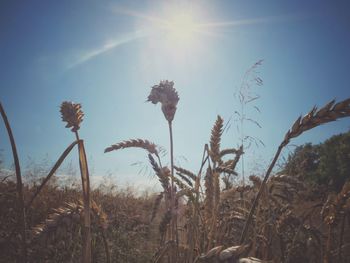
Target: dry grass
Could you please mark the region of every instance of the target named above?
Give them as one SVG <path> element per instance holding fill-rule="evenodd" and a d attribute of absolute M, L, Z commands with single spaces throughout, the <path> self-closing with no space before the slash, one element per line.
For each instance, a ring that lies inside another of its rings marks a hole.
<path fill-rule="evenodd" d="M 280 154 L 290 140 L 315 127 L 350 115 L 350 99 L 339 102 L 332 101 L 319 109 L 315 107 L 303 117 L 299 117 L 287 132 L 263 178 L 251 174 L 248 185 L 232 185 L 229 176 L 237 176 L 236 167 L 244 153 L 242 144 L 238 149 L 230 147 L 222 149 L 221 140 L 224 124 L 224 119 L 218 116 L 209 135 L 209 142 L 205 144 L 201 163 L 197 173 L 173 165 L 174 144 L 172 126 L 179 99 L 173 82 L 163 81 L 153 87 L 148 98 L 152 103 L 161 103 L 164 116 L 169 125 L 170 149 L 170 166 L 163 166 L 156 143 L 141 139 L 126 140 L 109 146 L 104 152 L 109 152 L 129 148 L 140 148 L 146 150 L 150 164 L 162 187 L 162 192 L 151 196 L 137 197 L 131 192 L 104 193 L 100 190 L 90 191 L 89 174 L 84 145 L 78 134 L 83 116 L 80 104 L 64 102 L 61 107 L 62 119 L 76 136 L 76 140 L 63 153 L 39 187 L 26 187 L 20 191 L 18 184 L 5 177 L 0 183 L 0 205 L 1 209 L 0 244 L 1 262 L 165 262 L 178 263 L 209 262 L 345 262 L 349 258 L 350 230 L 347 221 L 350 217 L 350 182 L 345 183 L 340 193 L 331 193 L 317 185 L 312 185 L 288 174 L 270 176 Z M 63 189 L 48 183 L 65 158 L 76 144 L 78 145 L 82 186 L 82 190 Z M 21 202 L 28 199 L 26 210 Z"/>

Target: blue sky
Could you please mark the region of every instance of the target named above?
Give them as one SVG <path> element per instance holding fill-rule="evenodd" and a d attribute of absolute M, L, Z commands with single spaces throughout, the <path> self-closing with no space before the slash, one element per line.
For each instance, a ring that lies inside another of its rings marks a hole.
<path fill-rule="evenodd" d="M 104 148 L 119 141 L 131 138 L 146 138 L 168 149 L 167 124 L 159 107 L 145 102 L 151 87 L 164 79 L 173 80 L 180 96 L 180 100 L 174 122 L 175 155 L 178 163 L 194 171 L 198 170 L 204 143 L 208 142 L 211 128 L 218 113 L 227 121 L 239 107 L 234 95 L 246 70 L 258 60 L 265 59 L 258 73 L 265 85 L 254 90 L 262 96 L 256 103 L 262 113 L 247 112 L 262 125 L 261 130 L 247 123 L 245 128 L 246 134 L 258 137 L 267 146 L 250 148 L 246 155 L 246 161 L 251 170 L 264 170 L 285 133 L 298 115 L 305 113 L 315 104 L 321 106 L 333 98 L 344 99 L 350 96 L 348 73 L 350 66 L 350 16 L 350 7 L 347 1 L 262 1 L 227 1 L 0 1 L 0 99 L 7 112 L 18 146 L 20 158 L 24 166 L 30 157 L 39 161 L 47 155 L 53 162 L 75 138 L 60 120 L 59 106 L 63 100 L 70 100 L 81 103 L 86 116 L 79 135 L 85 140 L 93 176 L 97 178 L 111 172 L 121 185 L 130 184 L 136 186 L 157 184 L 147 173 L 138 175 L 138 171 L 147 161 L 145 152 L 136 149 L 103 154 Z M 291 144 L 301 144 L 309 141 L 317 143 L 332 135 L 349 130 L 350 123 L 348 118 L 335 123 L 317 128 L 294 140 Z M 2 123 L 0 129 L 0 147 L 6 162 L 11 163 L 10 146 Z M 239 136 L 233 126 L 223 136 L 223 147 L 236 147 L 239 142 Z M 191 19 L 191 23 L 201 29 L 188 32 L 187 24 L 175 30 L 163 25 L 171 21 L 181 21 Z M 144 162 L 138 166 L 130 165 L 136 161 Z"/>

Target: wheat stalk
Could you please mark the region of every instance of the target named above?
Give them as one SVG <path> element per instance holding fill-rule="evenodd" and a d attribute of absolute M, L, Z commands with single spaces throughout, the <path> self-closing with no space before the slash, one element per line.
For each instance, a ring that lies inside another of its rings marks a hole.
<path fill-rule="evenodd" d="M 179 178 L 175 177 L 173 179 L 175 184 L 182 190 L 190 190 L 190 188 L 182 182 Z"/>
<path fill-rule="evenodd" d="M 83 120 L 84 115 L 81 109 L 81 105 L 82 104 L 65 101 L 61 104 L 60 110 L 62 121 L 67 122 L 66 128 L 72 128 L 71 131 L 74 132 L 78 131 L 80 129 L 80 125 Z"/>
<path fill-rule="evenodd" d="M 194 197 L 192 217 L 190 217 L 188 235 L 188 253 L 186 257 L 186 262 L 193 262 L 195 254 L 195 250 L 200 246 L 199 233 L 199 226 L 200 218 L 204 222 L 203 218 L 201 217 L 200 210 L 200 189 L 202 170 L 205 164 L 209 159 L 209 148 L 207 144 L 205 144 L 203 151 L 200 169 L 196 177 L 195 183 L 194 190 L 195 197 Z"/>
<path fill-rule="evenodd" d="M 329 122 L 331 122 L 341 118 L 350 116 L 350 98 L 342 101 L 335 104 L 335 100 L 333 100 L 328 103 L 320 109 L 315 106 L 303 117 L 301 116 L 295 121 L 291 128 L 286 134 L 283 142 L 282 143 L 284 146 L 288 144 L 291 139 L 296 137 L 300 135 L 304 132 L 313 128 Z"/>
<path fill-rule="evenodd" d="M 26 205 L 26 209 L 28 209 L 31 205 L 40 192 L 46 184 L 54 174 L 71 151 L 78 142 L 79 141 L 75 141 L 70 145 L 69 145 L 59 158 L 49 173 L 45 178 L 41 184 L 37 189 L 30 200 Z"/>
<path fill-rule="evenodd" d="M 192 182 L 189 178 L 182 174 L 178 172 L 176 174 L 185 182 L 191 187 L 193 187 L 193 183 Z"/>
<path fill-rule="evenodd" d="M 88 165 L 83 140 L 80 140 L 78 132 L 81 123 L 84 115 L 81 109 L 81 104 L 70 102 L 65 101 L 61 105 L 60 109 L 62 121 L 67 122 L 66 128 L 72 128 L 71 130 L 75 135 L 78 142 L 79 162 L 82 184 L 83 193 L 84 211 L 85 211 L 84 218 L 84 227 L 83 250 L 82 261 L 85 263 L 90 263 L 92 259 L 91 258 L 91 229 L 90 206 L 91 201 L 90 198 L 90 186 Z"/>
<path fill-rule="evenodd" d="M 227 148 L 229 149 L 225 149 L 221 150 L 219 154 L 220 158 L 224 157 L 225 155 L 232 154 L 238 155 L 242 154 L 242 150 L 240 147 L 238 150 L 234 148 Z"/>
<path fill-rule="evenodd" d="M 158 177 L 159 180 L 165 192 L 167 192 L 169 195 L 169 176 L 170 172 L 168 168 L 167 167 L 161 168 L 159 166 L 156 162 L 151 154 L 148 154 L 148 157 L 153 169 Z"/>
<path fill-rule="evenodd" d="M 205 219 L 206 223 L 209 223 L 211 218 L 212 218 L 214 205 L 214 189 L 213 176 L 211 171 L 209 167 L 206 172 L 205 179 L 204 177 L 205 183 L 204 181 L 205 187 L 205 194 L 204 205 Z"/>
<path fill-rule="evenodd" d="M 74 203 L 70 202 L 71 203 L 67 203 L 63 206 L 53 210 L 53 213 L 50 214 L 44 222 L 32 228 L 31 230 L 33 237 L 33 238 L 37 238 L 41 236 L 41 235 L 48 234 L 51 232 L 56 230 L 59 225 L 64 224 L 66 225 L 75 222 L 77 223 L 80 222 L 80 216 L 81 212 L 83 209 L 82 205 L 78 203 Z"/>
<path fill-rule="evenodd" d="M 16 181 L 17 195 L 19 203 L 18 212 L 18 218 L 20 227 L 22 243 L 22 261 L 25 263 L 27 262 L 27 256 L 26 233 L 26 217 L 25 212 L 24 199 L 22 181 L 21 171 L 19 159 L 18 155 L 15 141 L 10 124 L 8 120 L 7 116 L 1 103 L 0 104 L 0 112 L 4 122 L 9 138 L 11 145 L 13 156 L 15 166 L 16 176 Z"/>
<path fill-rule="evenodd" d="M 49 232 L 55 231 L 60 224 L 65 224 L 67 225 L 73 223 L 81 223 L 81 217 L 84 213 L 84 207 L 83 203 L 80 199 L 78 202 L 67 202 L 62 206 L 53 210 L 53 212 L 46 218 L 44 222 L 32 228 L 31 230 L 33 237 L 37 237 L 41 235 L 51 233 Z M 102 209 L 95 201 L 91 201 L 91 209 L 90 211 L 94 217 L 96 226 L 103 229 L 107 229 L 108 225 L 108 221 L 106 213 Z"/>
<path fill-rule="evenodd" d="M 159 154 L 157 149 L 157 145 L 147 140 L 139 139 L 130 139 L 132 140 L 128 140 L 118 143 L 114 144 L 104 150 L 105 153 L 110 152 L 114 150 L 116 150 L 128 148 L 140 148 L 144 149 L 150 153 L 151 154 L 155 154 L 157 157 Z"/>
<path fill-rule="evenodd" d="M 214 172 L 219 173 L 224 173 L 236 175 L 238 174 L 233 170 L 230 168 L 226 166 L 217 166 L 219 167 L 214 168 Z"/>
<path fill-rule="evenodd" d="M 187 176 L 193 180 L 194 181 L 196 181 L 197 177 L 195 174 L 190 171 L 180 167 L 176 166 L 174 166 L 175 170 L 179 173 Z"/>
<path fill-rule="evenodd" d="M 174 82 L 165 80 L 160 82 L 159 85 L 155 85 L 153 86 L 150 94 L 147 99 L 147 101 L 151 102 L 154 104 L 161 103 L 162 107 L 162 110 L 165 117 L 168 122 L 172 122 L 174 118 L 175 112 L 176 114 L 177 105 L 179 98 L 177 91 L 173 88 L 174 84 Z"/>
<path fill-rule="evenodd" d="M 80 200 L 77 202 L 67 202 L 62 206 L 56 209 L 46 218 L 44 222 L 36 226 L 31 229 L 32 238 L 37 239 L 44 235 L 48 235 L 53 232 L 57 230 L 61 226 L 68 226 L 72 224 L 79 224 L 84 225 L 82 221 L 83 216 L 85 215 L 84 210 L 84 203 Z M 107 262 L 110 262 L 110 253 L 106 236 L 104 232 L 108 226 L 108 221 L 106 213 L 102 209 L 96 202 L 92 200 L 91 205 L 91 216 L 93 216 L 95 226 L 97 226 L 100 231 L 101 235 L 103 239 Z"/>
<path fill-rule="evenodd" d="M 177 226 L 177 217 L 175 211 L 175 196 L 176 192 L 174 182 L 175 182 L 174 171 L 174 151 L 173 134 L 172 123 L 176 112 L 179 99 L 178 93 L 174 88 L 174 82 L 165 80 L 160 82 L 159 85 L 154 85 L 147 99 L 154 104 L 161 103 L 161 108 L 164 115 L 168 123 L 170 142 L 171 180 L 170 198 L 171 200 L 170 207 L 171 213 L 171 217 L 170 240 L 176 240 L 176 247 L 178 247 L 178 235 L 176 230 Z M 172 254 L 170 258 L 170 262 L 173 262 L 175 255 L 175 251 L 172 251 Z"/>
<path fill-rule="evenodd" d="M 267 171 L 257 194 L 252 205 L 251 209 L 242 233 L 240 240 L 240 244 L 244 243 L 247 233 L 250 224 L 257 205 L 264 188 L 269 177 L 283 148 L 289 143 L 291 139 L 296 137 L 309 130 L 320 125 L 337 120 L 338 119 L 350 116 L 350 98 L 349 98 L 335 104 L 335 100 L 333 100 L 328 103 L 320 109 L 318 110 L 316 106 L 313 107 L 310 112 L 303 117 L 299 117 L 285 135 L 284 139 L 279 146 L 271 163 Z"/>
<path fill-rule="evenodd" d="M 210 156 L 213 162 L 216 162 L 220 160 L 220 145 L 221 137 L 223 129 L 223 120 L 219 114 L 217 117 L 217 119 L 213 127 L 211 132 L 210 145 Z"/>

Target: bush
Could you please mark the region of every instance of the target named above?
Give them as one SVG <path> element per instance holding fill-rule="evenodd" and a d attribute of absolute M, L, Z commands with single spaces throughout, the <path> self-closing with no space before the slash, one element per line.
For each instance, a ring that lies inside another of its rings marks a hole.
<path fill-rule="evenodd" d="M 318 184 L 327 185 L 333 190 L 339 191 L 346 180 L 350 179 L 350 130 L 349 132 L 333 136 L 324 142 L 317 145 L 313 145 L 310 143 L 297 147 L 293 153 L 289 155 L 288 159 L 283 170 L 283 172 Z"/>

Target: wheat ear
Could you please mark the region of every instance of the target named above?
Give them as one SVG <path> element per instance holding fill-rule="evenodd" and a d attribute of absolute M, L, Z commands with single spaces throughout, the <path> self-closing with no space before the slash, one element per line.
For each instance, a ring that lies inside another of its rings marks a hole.
<path fill-rule="evenodd" d="M 205 217 L 206 223 L 209 223 L 211 218 L 212 218 L 214 205 L 214 188 L 213 175 L 211 170 L 208 166 L 206 173 L 204 180 L 205 180 L 204 185 L 205 183 L 205 192 L 204 207 Z"/>
<path fill-rule="evenodd" d="M 31 230 L 34 238 L 38 238 L 40 236 L 44 234 L 47 234 L 51 232 L 56 230 L 59 225 L 64 224 L 70 224 L 73 222 L 80 222 L 80 216 L 81 212 L 83 209 L 82 205 L 78 203 L 67 203 L 62 207 L 58 208 L 53 211 L 43 223 L 36 226 Z"/>
<path fill-rule="evenodd" d="M 223 129 L 223 120 L 219 114 L 217 117 L 217 119 L 213 127 L 211 132 L 210 145 L 210 156 L 213 162 L 216 162 L 220 160 L 220 145 L 221 137 Z"/>
<path fill-rule="evenodd" d="M 289 143 L 291 139 L 296 137 L 300 135 L 304 132 L 320 125 L 337 120 L 338 119 L 350 116 L 350 98 L 349 98 L 335 104 L 335 100 L 333 100 L 328 103 L 320 109 L 318 110 L 315 105 L 310 112 L 303 117 L 300 116 L 294 123 L 291 128 L 286 134 L 283 140 L 279 146 L 271 163 L 267 171 L 252 205 L 251 209 L 243 230 L 240 240 L 240 244 L 244 243 L 247 233 L 250 224 L 257 205 L 264 188 L 269 177 L 283 148 Z"/>
<path fill-rule="evenodd" d="M 185 175 L 190 178 L 194 181 L 196 181 L 197 177 L 194 173 L 186 169 L 176 166 L 174 166 L 174 169 L 179 173 Z"/>
<path fill-rule="evenodd" d="M 110 152 L 114 150 L 116 150 L 134 147 L 139 148 L 145 149 L 147 151 L 151 154 L 155 154 L 157 157 L 159 153 L 158 152 L 156 144 L 153 143 L 147 140 L 139 139 L 132 139 L 130 140 L 122 141 L 122 142 L 114 144 L 104 150 L 105 153 Z"/>
<path fill-rule="evenodd" d="M 169 195 L 169 187 L 170 189 L 169 182 L 170 172 L 168 168 L 167 167 L 161 168 L 159 166 L 151 154 L 148 154 L 148 157 L 153 169 L 155 172 L 165 192 L 167 192 Z"/>
<path fill-rule="evenodd" d="M 81 104 L 77 103 L 70 102 L 64 101 L 61 105 L 60 110 L 62 121 L 67 123 L 66 128 L 71 128 L 71 130 L 75 135 L 78 142 L 79 164 L 82 182 L 84 209 L 85 212 L 84 217 L 83 245 L 82 260 L 85 263 L 89 263 L 92 261 L 91 242 L 91 229 L 90 206 L 91 202 L 90 193 L 90 184 L 88 164 L 84 145 L 84 141 L 79 138 L 78 130 L 80 129 L 80 125 L 83 120 L 84 114 L 81 109 Z"/>

